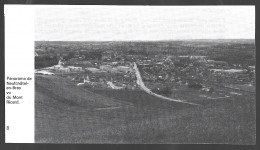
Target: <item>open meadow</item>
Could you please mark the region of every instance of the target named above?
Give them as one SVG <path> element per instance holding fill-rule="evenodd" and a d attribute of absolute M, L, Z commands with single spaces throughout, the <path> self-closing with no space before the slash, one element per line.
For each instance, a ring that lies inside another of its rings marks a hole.
<path fill-rule="evenodd" d="M 130 91 L 96 90 L 96 92 L 78 87 L 72 82 L 56 76 L 36 76 L 35 107 L 35 132 L 36 142 L 43 143 L 213 143 L 254 144 L 255 140 L 255 94 L 248 94 L 243 97 L 235 97 L 219 100 L 208 100 L 209 102 L 203 103 L 199 106 L 191 106 L 191 105 L 165 101 L 155 98 L 141 91 Z"/>

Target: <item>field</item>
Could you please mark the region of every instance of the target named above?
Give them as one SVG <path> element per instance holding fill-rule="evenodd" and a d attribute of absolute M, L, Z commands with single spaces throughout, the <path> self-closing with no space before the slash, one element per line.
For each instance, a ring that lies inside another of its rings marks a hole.
<path fill-rule="evenodd" d="M 242 92 L 243 96 L 233 96 L 229 98 L 222 99 L 198 100 L 191 92 L 179 93 L 194 102 L 201 104 L 197 106 L 165 101 L 149 95 L 141 91 L 112 90 L 90 89 L 86 89 L 77 86 L 72 82 L 61 77 L 55 76 L 36 75 L 35 92 L 35 142 L 40 143 L 218 143 L 241 144 L 255 144 L 256 135 L 255 118 L 255 93 Z"/>

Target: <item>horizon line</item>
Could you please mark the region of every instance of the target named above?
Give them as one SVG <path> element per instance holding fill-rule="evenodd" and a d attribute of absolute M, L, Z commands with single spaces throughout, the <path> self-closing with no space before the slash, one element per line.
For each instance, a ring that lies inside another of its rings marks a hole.
<path fill-rule="evenodd" d="M 255 38 L 232 38 L 228 39 L 180 39 L 164 40 L 35 40 L 35 42 L 41 41 L 50 42 L 60 42 L 64 41 L 69 42 L 153 42 L 168 41 L 188 41 L 203 40 L 255 40 Z"/>

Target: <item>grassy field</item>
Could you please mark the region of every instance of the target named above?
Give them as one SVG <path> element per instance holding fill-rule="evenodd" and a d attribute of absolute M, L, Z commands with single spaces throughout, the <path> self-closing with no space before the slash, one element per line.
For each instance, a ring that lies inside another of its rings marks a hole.
<path fill-rule="evenodd" d="M 57 76 L 40 76 L 36 75 L 35 92 L 35 141 L 38 143 L 218 143 L 241 144 L 255 144 L 256 133 L 255 120 L 255 93 L 243 93 L 243 96 L 233 96 L 227 99 L 209 100 L 199 100 L 192 94 L 186 93 L 185 98 L 190 98 L 190 101 L 196 102 L 202 105 L 194 106 L 172 102 L 162 100 L 149 95 L 141 91 L 86 89 L 77 86 L 73 83 Z"/>

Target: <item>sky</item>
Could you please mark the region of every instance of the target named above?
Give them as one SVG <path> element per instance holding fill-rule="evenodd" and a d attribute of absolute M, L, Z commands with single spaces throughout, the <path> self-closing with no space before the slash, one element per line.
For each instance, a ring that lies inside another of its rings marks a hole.
<path fill-rule="evenodd" d="M 91 6 L 75 5 L 67 6 L 61 5 L 57 6 L 49 5 L 44 6 L 38 6 L 35 10 L 35 40 L 38 41 L 117 41 L 146 41 L 169 40 L 192 39 L 255 39 L 255 6 Z"/>

